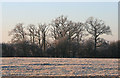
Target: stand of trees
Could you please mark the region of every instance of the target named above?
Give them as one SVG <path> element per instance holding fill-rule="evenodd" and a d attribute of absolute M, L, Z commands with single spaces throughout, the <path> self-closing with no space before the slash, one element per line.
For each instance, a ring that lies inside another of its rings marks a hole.
<path fill-rule="evenodd" d="M 20 23 L 16 25 L 14 29 L 9 32 L 9 35 L 12 36 L 11 43 L 2 43 L 2 56 L 8 57 L 6 56 L 15 57 L 38 57 L 65 57 L 63 58 L 72 57 L 119 57 L 118 53 L 119 47 L 118 49 L 118 44 L 120 44 L 120 41 L 112 42 L 106 41 L 105 39 L 101 38 L 100 39 L 100 35 L 105 34 L 109 35 L 112 34 L 109 26 L 105 25 L 105 24 L 102 20 L 96 19 L 92 17 L 88 18 L 86 22 L 85 23 L 79 22 L 74 22 L 70 20 L 68 20 L 68 18 L 62 15 L 63 16 L 58 17 L 49 24 L 40 24 L 37 26 L 36 26 L 33 24 L 29 24 L 29 25 L 25 27 L 23 23 Z"/>

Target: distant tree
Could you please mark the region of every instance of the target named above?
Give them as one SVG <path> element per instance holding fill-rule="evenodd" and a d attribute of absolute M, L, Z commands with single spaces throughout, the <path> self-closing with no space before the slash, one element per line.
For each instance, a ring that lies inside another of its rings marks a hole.
<path fill-rule="evenodd" d="M 58 56 L 62 57 L 68 54 L 64 54 L 67 52 L 66 49 L 67 44 L 66 46 L 67 43 L 68 37 L 69 28 L 70 28 L 68 23 L 69 21 L 68 22 L 67 17 L 64 17 L 63 15 L 59 17 L 58 17 L 52 21 L 51 27 L 52 25 L 51 29 L 51 33 L 54 40 L 54 45 L 55 43 L 54 47 L 55 45 L 55 53 L 56 55 L 54 56 Z"/>
<path fill-rule="evenodd" d="M 2 55 L 3 57 L 6 56 L 10 57 L 15 55 L 15 51 L 13 45 L 12 44 L 8 44 L 2 43 Z"/>
<path fill-rule="evenodd" d="M 55 40 L 59 40 L 59 37 L 61 39 L 63 37 L 68 37 L 72 39 L 74 39 L 76 37 L 80 38 L 83 36 L 80 36 L 84 33 L 82 33 L 83 29 L 83 23 L 78 22 L 78 23 L 73 22 L 68 20 L 68 18 L 62 15 L 59 17 L 57 17 L 54 21 L 53 19 L 51 31 L 52 35 Z"/>
<path fill-rule="evenodd" d="M 68 55 L 70 51 L 70 48 L 71 44 L 70 46 L 71 41 L 75 41 L 80 42 L 83 36 L 83 31 L 84 31 L 83 27 L 83 23 L 78 22 L 78 23 L 73 22 L 68 20 L 67 17 L 66 17 L 62 15 L 59 17 L 58 17 L 54 20 L 53 21 L 51 25 L 52 26 L 51 29 L 52 36 L 55 41 L 54 41 L 56 45 L 60 43 L 62 45 L 63 45 L 68 44 L 66 46 L 67 50 L 66 48 L 67 51 L 63 52 L 63 50 L 63 48 L 62 51 L 60 50 L 58 51 L 60 51 L 65 55 Z M 58 50 L 59 49 L 60 49 L 60 45 L 59 46 Z M 68 52 L 67 54 L 64 53 Z M 59 41 L 62 40 L 64 41 Z M 63 46 L 61 46 L 61 47 L 62 48 Z"/>
<path fill-rule="evenodd" d="M 45 53 L 47 43 L 46 39 L 47 29 L 47 25 L 45 24 L 39 24 L 39 29 L 41 32 L 41 38 L 42 42 L 41 49 L 42 47 Z M 40 43 L 40 42 L 39 41 L 39 43 Z"/>
<path fill-rule="evenodd" d="M 39 25 L 37 29 L 36 30 L 36 34 L 38 42 L 39 47 L 41 47 L 41 37 L 42 33 L 41 35 L 41 29 L 42 29 L 40 25 Z"/>
<path fill-rule="evenodd" d="M 66 36 L 68 34 L 66 34 L 69 28 L 68 27 L 68 22 L 67 17 L 62 16 L 58 17 L 54 20 L 53 19 L 52 25 L 52 29 L 51 27 L 52 32 L 51 30 L 53 38 L 56 40 L 58 40 L 58 39 Z"/>
<path fill-rule="evenodd" d="M 105 24 L 102 20 L 96 19 L 92 17 L 88 18 L 86 22 L 84 23 L 79 22 L 75 22 L 68 20 L 68 18 L 62 15 L 53 20 L 50 24 L 38 24 L 38 26 L 36 26 L 33 24 L 29 24 L 26 30 L 23 24 L 24 23 L 19 23 L 10 31 L 9 35 L 12 36 L 11 42 L 10 44 L 6 43 L 3 43 L 2 46 L 2 52 L 3 56 L 22 56 L 28 57 L 26 56 L 48 57 L 73 57 L 71 58 L 78 57 L 119 57 L 118 52 L 120 48 L 119 47 L 120 41 L 115 42 L 111 42 L 107 41 L 103 38 L 99 37 L 104 34 L 110 35 L 111 33 L 110 27 Z M 88 39 L 86 39 L 87 34 L 88 35 L 91 35 L 92 37 Z M 27 38 L 30 38 L 28 41 Z"/>
<path fill-rule="evenodd" d="M 86 35 L 84 31 L 85 30 L 83 26 L 83 23 L 80 22 L 76 23 L 73 22 L 72 27 L 71 25 L 72 28 L 69 32 L 69 34 L 72 40 L 78 42 L 78 44 L 81 40 L 82 41 L 83 36 L 85 36 Z M 70 22 L 70 24 L 71 24 L 71 23 Z"/>
<path fill-rule="evenodd" d="M 82 56 L 87 57 L 95 57 L 93 52 L 94 48 L 94 40 L 91 38 L 90 38 L 84 42 L 83 49 Z"/>
<path fill-rule="evenodd" d="M 30 35 L 30 40 L 32 44 L 35 44 L 35 41 L 36 29 L 35 25 L 31 24 L 29 24 L 27 28 L 29 32 L 28 33 L 29 37 Z"/>
<path fill-rule="evenodd" d="M 92 36 L 94 40 L 94 53 L 96 53 L 97 42 L 98 43 L 100 42 L 98 42 L 100 38 L 99 36 L 103 34 L 107 34 L 107 35 L 111 34 L 111 31 L 109 26 L 105 25 L 105 23 L 101 20 L 96 19 L 92 17 L 91 17 L 89 18 L 88 18 L 85 24 L 85 27 L 87 31 L 91 36 L 92 34 Z"/>
<path fill-rule="evenodd" d="M 29 47 L 28 49 L 29 45 L 26 41 L 24 41 L 20 43 L 17 43 L 14 45 L 15 53 L 16 51 L 15 56 L 28 56 L 29 54 L 28 50 L 29 52 Z"/>
<path fill-rule="evenodd" d="M 13 43 L 17 43 L 23 41 L 27 40 L 26 39 L 26 32 L 25 31 L 22 23 L 18 23 L 15 27 L 15 28 L 11 30 L 13 31 L 10 31 L 9 35 L 13 35 L 12 36 L 11 42 Z"/>
<path fill-rule="evenodd" d="M 107 50 L 108 53 L 106 53 L 106 56 L 113 57 L 119 57 L 119 53 L 118 53 L 120 48 L 119 47 L 118 45 L 120 44 L 120 41 L 115 41 L 117 42 L 111 42 L 108 48 L 108 52 Z"/>

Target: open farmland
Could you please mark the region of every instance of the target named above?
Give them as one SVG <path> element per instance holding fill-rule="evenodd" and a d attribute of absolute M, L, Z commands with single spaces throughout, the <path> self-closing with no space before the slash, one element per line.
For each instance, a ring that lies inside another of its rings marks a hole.
<path fill-rule="evenodd" d="M 111 59 L 89 58 L 21 58 L 23 57 L 19 58 L 14 57 L 10 58 L 2 58 L 2 76 L 95 76 L 97 75 L 108 76 L 106 75 L 111 76 L 117 76 L 118 74 L 118 59 Z"/>

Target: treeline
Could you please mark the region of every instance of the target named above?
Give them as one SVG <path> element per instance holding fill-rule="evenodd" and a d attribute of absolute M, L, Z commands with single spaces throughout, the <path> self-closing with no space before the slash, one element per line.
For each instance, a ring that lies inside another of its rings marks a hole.
<path fill-rule="evenodd" d="M 69 52 L 68 48 L 70 47 L 66 44 L 62 44 L 62 43 L 59 45 L 55 47 L 52 46 L 48 48 L 47 49 L 44 53 L 43 50 L 36 45 L 34 44 L 35 45 L 30 44 L 27 42 L 25 42 L 17 44 L 4 44 L 3 42 L 2 47 L 2 56 L 5 57 L 18 57 L 16 56 L 21 57 L 66 57 L 64 58 L 69 57 L 109 57 L 116 58 L 120 57 L 119 53 L 118 52 L 118 43 L 120 46 L 120 41 L 114 42 L 112 42 L 109 44 L 104 45 L 98 48 L 97 49 L 96 54 L 95 56 L 93 49 L 94 51 L 93 47 L 94 47 L 92 43 L 94 43 L 90 40 L 86 41 L 84 44 L 72 43 L 71 42 L 72 47 L 71 45 L 72 49 L 71 47 Z"/>
<path fill-rule="evenodd" d="M 62 15 L 63 16 L 58 17 L 55 19 L 49 24 L 38 24 L 38 26 L 36 26 L 33 24 L 29 24 L 28 26 L 24 26 L 24 24 L 22 23 L 17 24 L 9 33 L 10 36 L 12 36 L 11 42 L 6 44 L 4 43 L 2 43 L 2 56 L 9 57 L 50 57 L 65 57 L 63 58 L 72 57 L 119 57 L 118 52 L 118 45 L 120 42 L 120 41 L 114 42 L 109 42 L 102 38 L 100 38 L 100 35 L 106 34 L 108 35 L 112 34 L 109 26 L 105 25 L 105 24 L 102 20 L 96 19 L 92 17 L 88 18 L 85 23 L 79 22 L 74 22 L 67 19 L 68 18 Z"/>

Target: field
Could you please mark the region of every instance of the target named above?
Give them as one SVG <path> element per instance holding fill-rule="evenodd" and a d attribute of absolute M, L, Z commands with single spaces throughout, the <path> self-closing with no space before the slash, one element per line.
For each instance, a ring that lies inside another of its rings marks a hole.
<path fill-rule="evenodd" d="M 17 57 L 13 57 L 11 58 L 1 58 L 2 60 L 2 65 L 1 63 L 2 69 L 2 75 L 3 77 L 8 76 L 118 76 L 118 59 L 110 59 L 94 58 L 24 58 L 20 57 L 19 59 L 19 57 L 15 58 Z"/>

